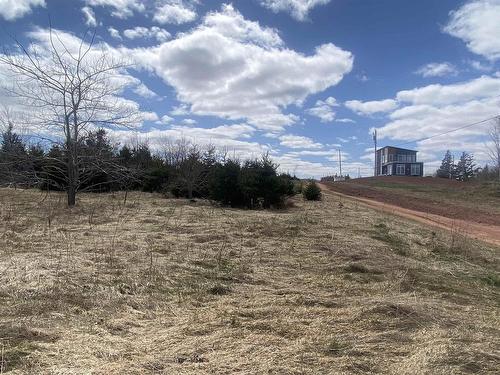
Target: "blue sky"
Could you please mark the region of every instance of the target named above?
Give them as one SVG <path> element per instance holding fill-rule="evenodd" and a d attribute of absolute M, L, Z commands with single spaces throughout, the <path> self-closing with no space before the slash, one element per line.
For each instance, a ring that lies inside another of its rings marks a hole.
<path fill-rule="evenodd" d="M 89 29 L 96 29 L 98 38 L 97 48 L 104 48 L 112 55 L 135 64 L 122 75 L 127 87 L 120 95 L 132 102 L 144 113 L 136 129 L 110 130 L 111 135 L 124 143 L 137 139 L 146 140 L 153 149 L 160 149 L 165 139 L 191 138 L 198 143 L 213 143 L 243 157 L 250 157 L 268 151 L 284 170 L 306 177 L 317 177 L 338 172 L 338 150 L 342 150 L 344 170 L 354 176 L 372 174 L 371 129 L 378 128 L 380 146 L 401 144 L 419 150 L 420 159 L 426 163 L 425 173 L 432 173 L 446 150 L 473 152 L 480 163 L 489 161 L 485 151 L 487 123 L 419 142 L 411 142 L 500 114 L 500 0 L 475 0 L 471 1 L 433 0 L 406 1 L 396 0 L 246 0 L 227 2 L 208 0 L 0 0 L 0 41 L 5 48 L 12 45 L 12 35 L 26 44 L 34 43 L 44 48 L 50 18 L 52 27 L 68 45 L 76 45 Z M 15 108 L 17 104 L 0 91 L 0 100 Z"/>

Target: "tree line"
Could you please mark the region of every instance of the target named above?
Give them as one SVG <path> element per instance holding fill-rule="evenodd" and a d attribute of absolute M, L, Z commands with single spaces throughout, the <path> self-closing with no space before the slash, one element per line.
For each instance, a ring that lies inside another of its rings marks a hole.
<path fill-rule="evenodd" d="M 242 160 L 228 157 L 227 153 L 212 146 L 202 147 L 184 139 L 176 141 L 166 141 L 159 151 L 153 152 L 146 142 L 133 145 L 112 144 L 104 128 L 89 132 L 78 144 L 74 163 L 79 172 L 75 186 L 76 192 L 106 192 L 120 190 L 136 190 L 162 193 L 176 197 L 192 198 L 207 198 L 232 207 L 258 208 L 283 207 L 286 197 L 295 194 L 294 184 L 298 179 L 287 174 L 278 173 L 278 165 L 266 154 L 254 159 Z M 0 186 L 35 187 L 46 190 L 68 191 L 70 182 L 68 174 L 68 160 L 70 156 L 65 147 L 57 144 L 45 148 L 40 143 L 27 145 L 11 125 L 2 133 L 0 153 Z"/>
<path fill-rule="evenodd" d="M 436 172 L 436 177 L 464 181 L 468 181 L 474 179 L 488 181 L 492 181 L 496 179 L 500 179 L 499 167 L 495 165 L 490 167 L 487 163 L 484 167 L 479 167 L 475 162 L 473 154 L 468 153 L 464 151 L 456 162 L 451 152 L 447 150 L 439 167 Z"/>

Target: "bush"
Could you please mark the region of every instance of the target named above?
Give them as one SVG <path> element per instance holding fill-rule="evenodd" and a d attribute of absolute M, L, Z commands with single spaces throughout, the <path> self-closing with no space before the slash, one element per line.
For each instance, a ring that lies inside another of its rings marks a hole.
<path fill-rule="evenodd" d="M 273 163 L 266 154 L 261 159 L 248 160 L 242 163 L 236 160 L 228 160 L 213 167 L 209 179 L 208 189 L 210 198 L 223 204 L 235 207 L 258 208 L 279 208 L 283 207 L 287 196 L 293 195 L 293 178 L 287 174 L 277 175 L 277 165 Z"/>
<path fill-rule="evenodd" d="M 321 190 L 317 184 L 313 181 L 311 181 L 303 189 L 303 197 L 307 200 L 313 200 L 318 201 L 316 200 L 321 200 Z"/>

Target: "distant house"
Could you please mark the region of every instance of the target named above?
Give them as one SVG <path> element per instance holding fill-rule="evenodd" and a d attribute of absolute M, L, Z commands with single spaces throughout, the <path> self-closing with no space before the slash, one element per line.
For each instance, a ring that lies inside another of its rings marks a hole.
<path fill-rule="evenodd" d="M 386 146 L 376 151 L 376 176 L 392 175 L 411 176 L 423 176 L 423 162 L 417 162 L 417 151 L 389 146 Z"/>

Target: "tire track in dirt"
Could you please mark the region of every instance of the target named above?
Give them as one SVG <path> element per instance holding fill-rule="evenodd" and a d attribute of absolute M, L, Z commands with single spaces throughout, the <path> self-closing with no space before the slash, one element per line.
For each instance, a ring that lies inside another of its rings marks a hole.
<path fill-rule="evenodd" d="M 438 215 L 404 208 L 394 205 L 366 198 L 357 197 L 348 195 L 334 191 L 324 184 L 319 184 L 323 192 L 327 192 L 331 194 L 358 202 L 362 205 L 388 213 L 400 216 L 428 225 L 451 231 L 457 230 L 469 237 L 483 241 L 500 247 L 500 226 L 484 224 L 458 219 L 453 219 Z"/>

